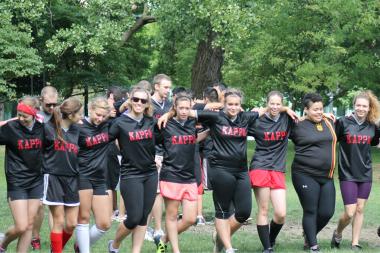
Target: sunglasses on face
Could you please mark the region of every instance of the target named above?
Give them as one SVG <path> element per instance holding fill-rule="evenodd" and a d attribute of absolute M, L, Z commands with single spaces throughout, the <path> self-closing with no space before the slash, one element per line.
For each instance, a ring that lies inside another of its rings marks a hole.
<path fill-rule="evenodd" d="M 57 103 L 46 103 L 45 106 L 48 107 L 48 108 L 57 106 Z"/>
<path fill-rule="evenodd" d="M 131 100 L 132 102 L 137 103 L 138 103 L 140 100 L 142 104 L 146 104 L 148 101 L 149 100 L 140 98 L 134 97 L 132 97 Z"/>

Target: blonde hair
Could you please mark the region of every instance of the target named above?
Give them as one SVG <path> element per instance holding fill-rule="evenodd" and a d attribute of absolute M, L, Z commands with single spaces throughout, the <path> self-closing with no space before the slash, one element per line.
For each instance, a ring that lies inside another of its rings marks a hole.
<path fill-rule="evenodd" d="M 106 110 L 109 113 L 111 109 L 106 98 L 101 96 L 99 96 L 92 99 L 89 104 L 89 108 L 90 110 L 94 110 L 98 108 Z"/>
<path fill-rule="evenodd" d="M 130 94 L 130 95 L 127 101 L 128 110 L 131 111 L 132 109 L 132 105 L 131 98 L 135 96 L 133 95 L 137 92 L 142 92 L 146 94 L 147 96 L 147 106 L 144 111 L 144 115 L 151 117 L 153 114 L 154 109 L 152 104 L 151 101 L 151 97 L 149 91 L 143 88 L 144 87 L 134 86 L 131 91 Z"/>
<path fill-rule="evenodd" d="M 369 101 L 369 111 L 366 120 L 370 122 L 371 123 L 376 124 L 380 116 L 380 105 L 377 97 L 373 93 L 371 90 L 366 90 L 360 92 L 355 96 L 353 102 L 353 104 L 354 106 L 357 100 L 357 99 L 361 98 L 365 99 Z"/>

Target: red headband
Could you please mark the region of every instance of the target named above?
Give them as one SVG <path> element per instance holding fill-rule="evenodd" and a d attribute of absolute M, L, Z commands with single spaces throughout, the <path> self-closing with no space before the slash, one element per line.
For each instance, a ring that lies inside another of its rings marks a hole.
<path fill-rule="evenodd" d="M 27 114 L 36 117 L 37 113 L 37 110 L 36 109 L 21 102 L 17 105 L 17 111 L 19 111 Z"/>

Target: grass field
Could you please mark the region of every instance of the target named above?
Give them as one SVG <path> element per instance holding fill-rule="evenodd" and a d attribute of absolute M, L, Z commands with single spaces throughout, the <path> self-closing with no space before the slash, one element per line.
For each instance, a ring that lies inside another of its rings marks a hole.
<path fill-rule="evenodd" d="M 303 241 L 301 224 L 302 210 L 290 179 L 290 173 L 287 173 L 287 218 L 286 223 L 277 240 L 278 244 L 276 248 L 276 252 L 302 252 Z M 366 208 L 364 226 L 361 238 L 361 244 L 364 248 L 364 252 L 380 252 L 380 238 L 377 237 L 376 230 L 380 222 L 380 189 L 379 185 L 380 173 L 380 149 L 373 150 L 374 174 L 374 181 L 371 195 Z M 204 195 L 204 214 L 207 220 L 211 224 L 204 226 L 194 227 L 180 236 L 180 246 L 183 252 L 212 252 L 213 245 L 211 240 L 211 236 L 214 229 L 213 223 L 213 205 L 210 191 Z M 340 250 L 330 250 L 329 243 L 332 232 L 335 227 L 340 214 L 343 210 L 343 207 L 338 184 L 336 183 L 337 192 L 336 207 L 335 215 L 327 226 L 318 236 L 322 252 L 351 252 L 350 247 L 351 229 L 350 227 L 344 232 L 342 246 Z M 251 224 L 243 227 L 233 238 L 233 246 L 238 249 L 238 253 L 253 252 L 261 252 L 261 244 L 258 237 L 254 220 Z M 9 225 L 13 224 L 12 216 L 6 203 L 6 184 L 4 176 L 4 170 L 2 170 L 0 178 L 0 201 L 4 204 L 0 206 L 0 231 L 4 231 Z M 107 241 L 113 238 L 118 223 L 114 222 L 111 229 L 102 240 L 101 240 L 92 248 L 92 252 L 103 253 L 107 253 Z M 42 250 L 39 252 L 49 252 L 49 233 L 46 219 L 45 219 L 42 232 Z M 144 242 L 143 252 L 155 252 L 155 248 L 152 242 Z M 126 239 L 123 244 L 120 252 L 129 252 L 131 244 L 130 238 Z M 288 169 L 291 164 L 294 154 L 293 146 L 289 144 L 288 159 Z M 4 149 L 0 148 L 0 164 L 4 165 Z M 73 252 L 72 241 L 65 247 L 65 252 Z M 250 142 L 248 156 L 250 159 L 255 146 Z M 257 210 L 255 200 L 251 216 L 254 219 Z M 12 243 L 9 247 L 7 252 L 15 252 L 15 243 Z"/>

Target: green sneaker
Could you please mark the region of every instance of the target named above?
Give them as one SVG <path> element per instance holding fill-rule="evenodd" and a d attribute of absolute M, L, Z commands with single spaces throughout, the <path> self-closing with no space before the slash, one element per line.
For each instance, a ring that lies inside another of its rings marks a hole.
<path fill-rule="evenodd" d="M 161 240 L 161 236 L 156 236 L 155 238 L 154 236 L 154 241 L 156 245 L 157 248 L 156 253 L 166 253 L 167 247 L 167 245 Z"/>

